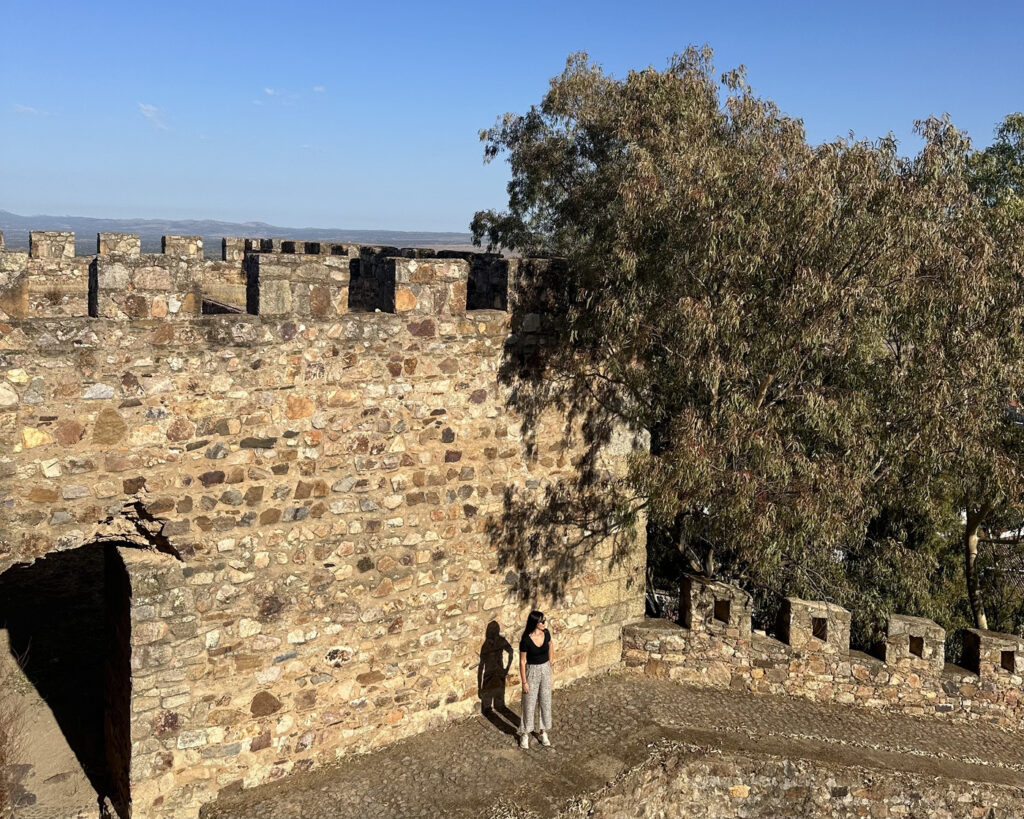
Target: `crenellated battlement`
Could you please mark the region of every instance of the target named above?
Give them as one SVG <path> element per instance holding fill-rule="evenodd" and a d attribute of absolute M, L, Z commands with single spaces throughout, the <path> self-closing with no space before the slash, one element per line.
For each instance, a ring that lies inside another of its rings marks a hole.
<path fill-rule="evenodd" d="M 161 254 L 143 254 L 138 234 L 98 233 L 95 255 L 75 256 L 75 235 L 69 232 L 31 231 L 29 253 L 5 250 L 0 233 L 0 317 L 15 321 L 88 317 L 112 320 L 181 320 L 200 314 L 252 314 L 277 319 L 291 316 L 308 322 L 326 321 L 357 312 L 405 314 L 409 319 L 458 316 L 474 310 L 507 310 L 518 261 L 491 254 L 283 239 L 223 238 L 220 260 L 206 260 L 201 236 L 163 236 Z"/>
<path fill-rule="evenodd" d="M 97 255 L 104 255 L 115 254 L 131 256 L 141 256 L 141 240 L 139 235 L 135 234 L 109 233 L 97 233 Z"/>
<path fill-rule="evenodd" d="M 628 667 L 690 683 L 748 690 L 757 693 L 783 694 L 891 710 L 983 720 L 1018 729 L 1024 726 L 1024 641 L 1018 636 L 968 628 L 962 632 L 962 666 L 945 663 L 945 629 L 929 619 L 895 614 L 889 616 L 884 639 L 868 654 L 850 648 L 850 614 L 844 608 L 829 602 L 787 598 L 782 604 L 774 636 L 751 629 L 751 595 L 736 586 L 695 576 L 682 578 L 679 625 L 666 620 L 647 620 L 623 628 L 624 661 Z"/>
<path fill-rule="evenodd" d="M 49 231 L 30 231 L 30 247 L 29 254 L 32 259 L 42 259 L 65 260 L 75 257 L 75 236 L 74 232 Z"/>

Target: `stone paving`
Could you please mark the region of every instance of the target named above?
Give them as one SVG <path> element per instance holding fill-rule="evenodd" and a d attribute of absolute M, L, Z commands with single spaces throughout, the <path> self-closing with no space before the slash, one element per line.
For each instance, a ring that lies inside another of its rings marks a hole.
<path fill-rule="evenodd" d="M 481 715 L 407 739 L 373 753 L 344 759 L 338 765 L 292 776 L 264 786 L 229 794 L 204 807 L 202 817 L 475 817 L 500 814 L 513 804 L 517 813 L 556 814 L 574 797 L 592 792 L 647 759 L 656 745 L 667 741 L 844 766 L 856 766 L 1024 788 L 1024 746 L 1016 735 L 990 725 L 958 723 L 940 718 L 910 717 L 850 706 L 820 704 L 797 698 L 763 696 L 718 689 L 688 687 L 666 680 L 616 672 L 583 681 L 555 692 L 552 749 L 535 746 L 525 753 L 516 747 L 512 724 L 515 713 Z"/>

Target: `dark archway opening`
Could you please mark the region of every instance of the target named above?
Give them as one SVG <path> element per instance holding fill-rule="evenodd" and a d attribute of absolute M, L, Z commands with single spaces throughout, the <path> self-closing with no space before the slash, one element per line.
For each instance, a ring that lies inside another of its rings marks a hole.
<path fill-rule="evenodd" d="M 11 654 L 22 664 L 25 675 L 46 703 L 101 801 L 107 798 L 122 819 L 130 816 L 130 712 L 131 682 L 130 605 L 131 589 L 127 570 L 116 548 L 130 543 L 100 543 L 49 555 L 30 564 L 16 565 L 0 575 L 0 627 L 7 630 Z"/>

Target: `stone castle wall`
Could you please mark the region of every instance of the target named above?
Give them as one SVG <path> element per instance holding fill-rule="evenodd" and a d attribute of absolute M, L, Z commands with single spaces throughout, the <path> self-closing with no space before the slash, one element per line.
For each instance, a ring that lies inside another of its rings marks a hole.
<path fill-rule="evenodd" d="M 850 614 L 835 604 L 789 598 L 783 607 L 776 630 L 779 639 L 750 629 L 751 596 L 733 585 L 687 576 L 681 586 L 680 625 L 666 620 L 645 620 L 623 628 L 624 663 L 628 668 L 689 683 L 848 704 L 918 715 L 930 715 L 967 721 L 980 720 L 1017 730 L 1024 726 L 1024 638 L 971 628 L 963 631 L 964 667 L 944 663 L 945 629 L 928 619 L 898 615 L 890 615 L 885 641 L 872 655 L 849 649 Z"/>
<path fill-rule="evenodd" d="M 513 647 L 529 607 L 545 607 L 556 638 L 559 684 L 621 662 L 621 625 L 643 614 L 643 539 L 596 541 L 559 599 L 523 600 L 524 577 L 502 562 L 494 534 L 507 510 L 510 487 L 538 493 L 573 476 L 574 461 L 563 418 L 548 414 L 532 429 L 530 450 L 498 372 L 509 346 L 522 342 L 507 308 L 517 269 L 515 260 L 282 240 L 224 240 L 222 261 L 204 261 L 198 237 L 165 237 L 163 254 L 141 254 L 137 237 L 102 233 L 94 257 L 75 257 L 72 234 L 33 233 L 29 253 L 0 251 L 0 577 L 6 569 L 100 542 L 115 543 L 130 582 L 130 792 L 136 816 L 187 816 L 225 788 L 254 785 L 410 734 L 478 708 L 482 646 L 492 621 Z M 631 438 L 602 461 L 609 476 L 620 472 Z M 489 635 L 490 653 L 503 638 Z"/>

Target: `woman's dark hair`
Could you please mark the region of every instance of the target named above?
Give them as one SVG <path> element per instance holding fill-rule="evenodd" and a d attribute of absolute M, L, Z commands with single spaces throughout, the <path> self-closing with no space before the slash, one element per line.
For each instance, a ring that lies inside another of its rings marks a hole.
<path fill-rule="evenodd" d="M 547 620 L 543 612 L 537 610 L 533 610 L 528 615 L 525 628 L 523 634 L 525 636 L 531 634 L 536 629 L 539 622 Z"/>

